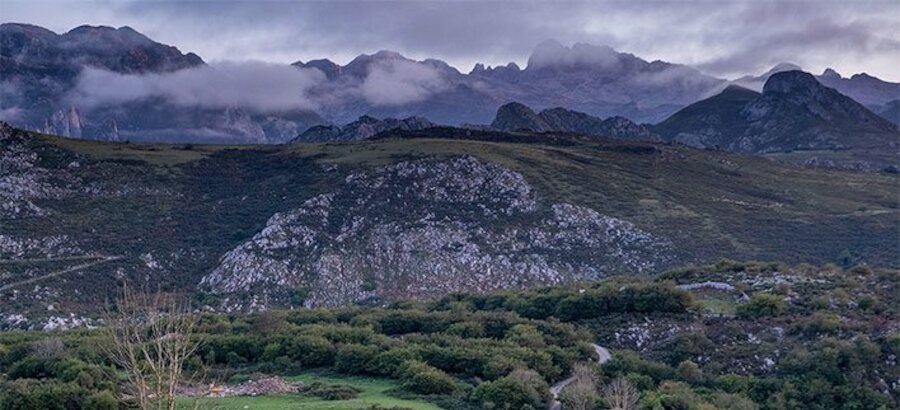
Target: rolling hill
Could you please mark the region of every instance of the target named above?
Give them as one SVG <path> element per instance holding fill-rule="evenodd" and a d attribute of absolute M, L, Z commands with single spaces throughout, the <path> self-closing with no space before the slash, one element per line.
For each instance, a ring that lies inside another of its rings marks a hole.
<path fill-rule="evenodd" d="M 671 145 L 549 133 L 483 131 L 449 128 L 390 132 L 358 142 L 270 146 L 144 145 L 75 140 L 25 132 L 4 125 L 0 131 L 0 321 L 4 327 L 66 327 L 92 314 L 120 281 L 192 294 L 210 306 L 227 309 L 256 309 L 268 306 L 327 306 L 435 296 L 451 292 L 528 287 L 663 270 L 673 266 L 729 258 L 891 266 L 900 263 L 896 242 L 898 231 L 897 175 L 803 168 L 736 154 Z"/>

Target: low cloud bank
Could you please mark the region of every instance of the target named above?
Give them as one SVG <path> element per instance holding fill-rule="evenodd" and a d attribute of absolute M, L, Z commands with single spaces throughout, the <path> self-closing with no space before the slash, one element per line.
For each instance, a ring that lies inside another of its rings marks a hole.
<path fill-rule="evenodd" d="M 84 68 L 75 87 L 66 98 L 75 106 L 88 110 L 98 107 L 120 104 L 152 98 L 161 98 L 176 105 L 186 107 L 217 108 L 239 107 L 261 112 L 273 112 L 297 109 L 317 110 L 361 99 L 373 106 L 399 105 L 423 100 L 448 87 L 445 79 L 432 67 L 406 60 L 375 61 L 370 67 L 367 76 L 361 80 L 329 83 L 325 75 L 317 69 L 258 62 L 223 62 L 161 74 L 123 74 L 90 67 Z"/>
<path fill-rule="evenodd" d="M 360 87 L 361 94 L 371 105 L 382 106 L 400 105 L 424 100 L 433 94 L 440 92 L 448 88 L 447 82 L 434 68 L 415 62 L 403 60 L 390 60 L 373 64 L 370 68 L 368 75 Z"/>
<path fill-rule="evenodd" d="M 122 74 L 94 68 L 86 67 L 81 74 L 77 85 L 68 97 L 75 105 L 89 109 L 97 106 L 118 104 L 150 98 L 158 97 L 180 106 L 211 108 L 242 107 L 263 111 L 275 111 L 295 109 L 315 109 L 317 104 L 307 95 L 312 88 L 326 79 L 319 70 L 297 68 L 289 66 L 257 62 L 246 62 L 236 63 L 226 62 L 186 69 L 170 73 L 137 75 L 133 74 Z"/>

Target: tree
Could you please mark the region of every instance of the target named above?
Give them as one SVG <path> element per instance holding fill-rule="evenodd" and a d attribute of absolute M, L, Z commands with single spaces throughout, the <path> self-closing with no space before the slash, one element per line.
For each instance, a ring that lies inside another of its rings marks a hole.
<path fill-rule="evenodd" d="M 620 378 L 613 381 L 605 386 L 603 390 L 603 399 L 611 410 L 633 410 L 637 408 L 639 395 L 635 387 L 625 380 Z"/>
<path fill-rule="evenodd" d="M 565 409 L 580 410 L 589 410 L 595 408 L 599 398 L 598 386 L 600 379 L 596 371 L 588 363 L 576 363 L 573 367 L 573 381 L 561 390 L 559 398 Z"/>
<path fill-rule="evenodd" d="M 136 406 L 143 410 L 154 409 L 175 410 L 176 389 L 183 380 L 183 366 L 186 359 L 197 350 L 198 342 L 193 336 L 197 321 L 188 304 L 173 297 L 159 293 L 152 294 L 132 291 L 125 285 L 113 310 L 107 312 L 103 329 L 110 342 L 102 347 L 111 361 L 124 370 L 127 378 L 128 394 L 133 397 Z"/>

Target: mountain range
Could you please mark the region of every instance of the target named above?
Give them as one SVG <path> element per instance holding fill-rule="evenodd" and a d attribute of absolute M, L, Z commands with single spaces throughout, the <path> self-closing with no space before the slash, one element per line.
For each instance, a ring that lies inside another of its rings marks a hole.
<path fill-rule="evenodd" d="M 897 126 L 872 112 L 861 104 L 833 89 L 822 85 L 813 75 L 800 71 L 781 71 L 768 77 L 761 93 L 731 85 L 718 95 L 690 105 L 652 128 L 666 140 L 703 148 L 717 148 L 755 154 L 806 152 L 816 155 L 816 151 L 825 151 L 855 154 L 846 160 L 831 160 L 835 165 L 861 168 L 896 167 L 898 143 L 900 139 Z M 880 160 L 881 155 L 888 155 L 885 161 Z"/>
<path fill-rule="evenodd" d="M 559 107 L 544 110 L 538 113 L 521 103 L 508 103 L 499 108 L 490 128 L 501 131 L 512 131 L 523 130 L 539 132 L 560 132 L 590 135 L 627 140 L 660 141 L 660 137 L 642 125 L 636 124 L 626 118 L 619 116 L 602 119 L 585 113 L 574 111 Z"/>
<path fill-rule="evenodd" d="M 568 48 L 552 40 L 538 44 L 524 69 L 513 63 L 492 68 L 479 64 L 467 74 L 437 59 L 413 60 L 391 51 L 360 55 L 344 66 L 325 59 L 298 62 L 278 69 L 291 81 L 279 89 L 299 82 L 297 92 L 284 104 L 268 103 L 276 97 L 261 96 L 260 101 L 243 99 L 252 90 L 238 90 L 223 102 L 202 101 L 221 97 L 223 84 L 212 83 L 206 93 L 183 95 L 203 86 L 204 78 L 228 68 L 208 65 L 197 55 L 155 42 L 130 28 L 82 26 L 60 35 L 36 26 L 8 23 L 0 25 L 0 118 L 23 128 L 65 136 L 107 140 L 189 142 L 268 143 L 362 139 L 392 128 L 416 130 L 436 125 L 491 124 L 493 129 L 569 132 L 632 139 L 669 141 L 755 153 L 770 153 L 802 149 L 892 148 L 897 140 L 887 126 L 837 94 L 849 96 L 883 117 L 896 122 L 899 84 L 886 82 L 862 73 L 845 79 L 831 69 L 813 79 L 839 94 L 820 92 L 800 105 L 822 98 L 839 101 L 794 112 L 804 120 L 782 125 L 777 122 L 793 120 L 779 110 L 798 106 L 763 89 L 770 79 L 799 67 L 782 63 L 763 75 L 746 77 L 730 82 L 709 76 L 687 66 L 647 60 L 606 47 L 578 44 Z M 168 94 L 142 94 L 148 89 L 166 88 L 167 81 L 174 82 Z M 746 92 L 729 87 L 729 83 L 751 89 Z M 811 118 L 826 111 L 826 119 Z"/>
<path fill-rule="evenodd" d="M 346 141 L 360 140 L 370 138 L 388 130 L 424 130 L 438 125 L 422 117 L 410 117 L 403 119 L 388 118 L 380 119 L 365 115 L 356 120 L 343 126 L 323 125 L 312 127 L 290 142 L 313 142 Z"/>
<path fill-rule="evenodd" d="M 204 142 L 272 142 L 292 138 L 311 126 L 326 123 L 319 115 L 309 110 L 285 110 L 281 112 L 267 112 L 245 107 L 214 107 L 177 104 L 165 98 L 150 97 L 125 101 L 89 102 L 80 99 L 76 91 L 90 69 L 109 74 L 101 85 L 108 92 L 118 91 L 126 85 L 109 82 L 127 76 L 159 76 L 199 69 L 207 65 L 200 57 L 192 53 L 185 54 L 174 47 L 157 43 L 128 27 L 81 26 L 61 35 L 34 25 L 7 23 L 0 25 L 0 118 L 36 131 L 81 138 L 108 140 L 151 141 L 160 140 Z"/>

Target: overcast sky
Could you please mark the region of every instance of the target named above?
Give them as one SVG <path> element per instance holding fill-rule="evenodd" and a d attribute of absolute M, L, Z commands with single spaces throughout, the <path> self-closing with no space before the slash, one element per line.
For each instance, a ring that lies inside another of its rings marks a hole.
<path fill-rule="evenodd" d="M 829 66 L 846 75 L 864 71 L 887 80 L 900 81 L 900 0 L 860 1 L 719 1 L 711 0 L 580 2 L 542 1 L 333 1 L 311 2 L 266 1 L 146 1 L 0 0 L 0 21 L 37 24 L 61 33 L 82 24 L 119 26 L 128 25 L 158 41 L 197 53 L 206 60 L 257 60 L 286 63 L 325 57 L 342 64 L 358 54 L 393 49 L 415 59 L 439 58 L 466 72 L 477 62 L 494 65 L 515 61 L 523 67 L 533 47 L 542 40 L 555 39 L 566 45 L 578 42 L 609 46 L 651 60 L 658 59 L 692 65 L 708 73 L 728 78 L 765 71 L 778 62 L 794 62 L 817 74 Z"/>

